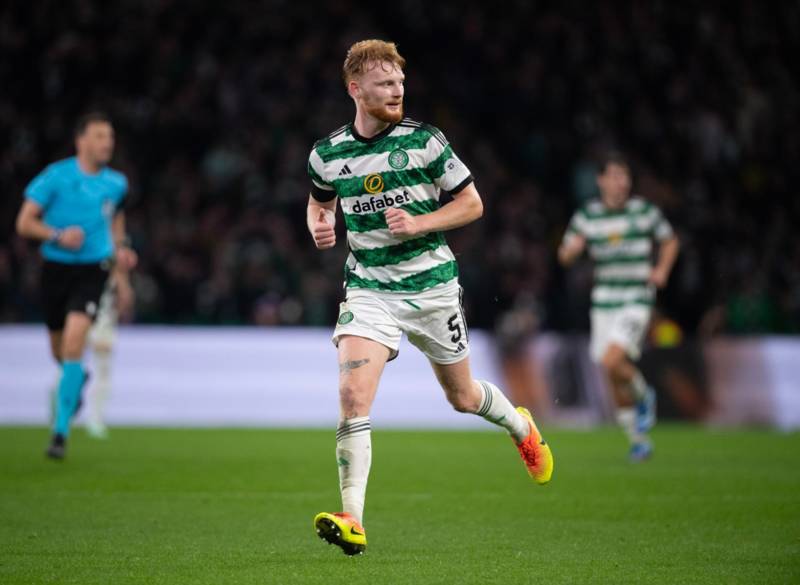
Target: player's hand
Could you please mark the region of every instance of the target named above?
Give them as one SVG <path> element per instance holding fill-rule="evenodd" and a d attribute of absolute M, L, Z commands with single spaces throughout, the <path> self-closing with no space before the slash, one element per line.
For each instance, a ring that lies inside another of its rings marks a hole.
<path fill-rule="evenodd" d="M 115 254 L 115 260 L 118 267 L 125 272 L 132 270 L 138 264 L 138 255 L 134 250 L 126 246 L 118 247 Z"/>
<path fill-rule="evenodd" d="M 63 248 L 71 250 L 77 250 L 81 248 L 85 239 L 85 234 L 82 228 L 76 226 L 72 226 L 64 229 L 61 233 L 57 241 L 58 245 Z"/>
<path fill-rule="evenodd" d="M 648 280 L 649 283 L 655 286 L 660 289 L 666 285 L 668 278 L 668 272 L 660 267 L 656 266 L 652 270 Z"/>
<path fill-rule="evenodd" d="M 334 247 L 336 242 L 336 236 L 331 215 L 336 218 L 332 211 L 321 208 L 312 229 L 312 234 L 316 247 L 322 250 Z"/>
<path fill-rule="evenodd" d="M 561 246 L 558 250 L 558 256 L 561 263 L 569 266 L 584 251 L 586 244 L 586 238 L 582 235 L 575 234 L 569 237 L 568 241 Z"/>
<path fill-rule="evenodd" d="M 411 215 L 406 211 L 398 208 L 390 208 L 384 212 L 385 218 L 389 229 L 393 236 L 412 236 L 417 235 L 420 231 L 419 223 L 415 217 Z"/>

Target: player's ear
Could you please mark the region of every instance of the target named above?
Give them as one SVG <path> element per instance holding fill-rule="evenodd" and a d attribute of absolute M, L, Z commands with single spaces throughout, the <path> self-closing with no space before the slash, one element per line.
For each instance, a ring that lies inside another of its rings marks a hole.
<path fill-rule="evenodd" d="M 361 90 L 357 80 L 351 79 L 348 83 L 347 90 L 348 88 L 348 93 L 351 97 L 355 99 L 360 97 Z"/>

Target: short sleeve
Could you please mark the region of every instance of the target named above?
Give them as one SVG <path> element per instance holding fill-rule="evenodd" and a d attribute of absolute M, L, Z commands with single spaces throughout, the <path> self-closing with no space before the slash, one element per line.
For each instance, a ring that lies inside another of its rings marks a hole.
<path fill-rule="evenodd" d="M 566 245 L 573 239 L 580 236 L 581 237 L 588 238 L 587 219 L 582 210 L 578 210 L 573 215 L 567 227 L 563 240 Z"/>
<path fill-rule="evenodd" d="M 663 241 L 673 237 L 674 233 L 672 226 L 659 209 L 654 206 L 653 209 L 653 221 L 652 228 L 653 236 L 658 242 Z"/>
<path fill-rule="evenodd" d="M 126 205 L 129 191 L 129 183 L 127 177 L 124 175 L 120 175 L 120 185 L 116 202 L 115 207 L 116 212 L 123 211 Z"/>
<path fill-rule="evenodd" d="M 56 190 L 55 177 L 50 166 L 40 173 L 29 183 L 25 189 L 25 197 L 35 202 L 43 208 L 46 208 L 51 202 Z"/>
<path fill-rule="evenodd" d="M 427 168 L 437 188 L 449 193 L 458 193 L 474 181 L 469 169 L 458 157 L 442 133 L 437 129 L 431 126 L 425 128 L 432 134 L 426 148 L 429 162 Z"/>
<path fill-rule="evenodd" d="M 336 197 L 336 193 L 334 188 L 329 182 L 324 179 L 324 163 L 314 148 L 309 155 L 308 168 L 308 174 L 312 182 L 312 187 L 311 194 L 314 199 L 321 202 L 325 202 L 330 201 Z"/>

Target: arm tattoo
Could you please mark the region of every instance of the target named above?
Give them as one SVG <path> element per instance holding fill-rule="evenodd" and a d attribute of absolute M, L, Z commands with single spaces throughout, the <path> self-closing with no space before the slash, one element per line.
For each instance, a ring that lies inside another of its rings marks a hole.
<path fill-rule="evenodd" d="M 339 369 L 340 373 L 348 373 L 353 370 L 362 366 L 370 362 L 369 357 L 364 359 L 356 360 L 350 360 L 343 363 L 339 364 Z"/>

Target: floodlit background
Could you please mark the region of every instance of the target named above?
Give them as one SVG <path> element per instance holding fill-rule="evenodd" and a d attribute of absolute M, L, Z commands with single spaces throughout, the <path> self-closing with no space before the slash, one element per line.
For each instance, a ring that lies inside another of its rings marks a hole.
<path fill-rule="evenodd" d="M 503 380 L 505 390 L 555 423 L 588 426 L 607 419 L 611 408 L 586 352 L 591 267 L 587 262 L 566 273 L 555 263 L 555 249 L 573 209 L 594 194 L 597 155 L 611 146 L 628 152 L 636 168 L 636 191 L 661 206 L 681 238 L 682 252 L 667 289 L 661 292 L 642 367 L 657 387 L 663 418 L 800 427 L 800 230 L 800 77 L 792 56 L 800 53 L 798 3 L 646 3 L 422 2 L 311 4 L 279 1 L 180 2 L 168 0 L 4 2 L 0 11 L 0 312 L 0 422 L 44 423 L 47 416 L 46 394 L 57 374 L 48 357 L 38 289 L 40 263 L 36 248 L 14 235 L 13 222 L 27 181 L 52 160 L 71 155 L 71 125 L 82 112 L 99 108 L 112 115 L 119 139 L 114 164 L 132 180 L 127 222 L 141 261 L 133 280 L 137 295 L 135 322 L 122 328 L 116 350 L 115 387 L 109 411 L 111 424 L 335 425 L 335 354 L 328 340 L 337 311 L 345 246 L 321 254 L 305 232 L 306 158 L 314 141 L 352 119 L 353 107 L 339 80 L 343 56 L 350 43 L 369 36 L 395 40 L 407 61 L 406 114 L 440 127 L 473 173 L 487 210 L 482 221 L 447 235 L 460 263 L 477 373 Z M 449 411 L 424 360 L 408 346 L 388 371 L 376 410 L 386 401 L 386 424 L 434 426 L 470 425 Z M 405 399 L 430 401 L 425 417 L 390 405 Z M 194 395 L 192 409 L 181 408 L 184 392 Z"/>

